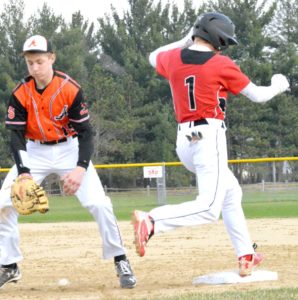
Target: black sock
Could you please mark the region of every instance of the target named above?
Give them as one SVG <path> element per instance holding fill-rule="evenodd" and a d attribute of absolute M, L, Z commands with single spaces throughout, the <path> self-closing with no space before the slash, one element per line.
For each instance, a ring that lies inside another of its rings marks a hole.
<path fill-rule="evenodd" d="M 17 264 L 15 263 L 7 265 L 3 265 L 1 266 L 5 268 L 16 269 L 17 268 Z"/>
<path fill-rule="evenodd" d="M 115 263 L 121 261 L 122 260 L 126 260 L 127 259 L 125 254 L 117 256 L 114 257 L 114 261 Z"/>

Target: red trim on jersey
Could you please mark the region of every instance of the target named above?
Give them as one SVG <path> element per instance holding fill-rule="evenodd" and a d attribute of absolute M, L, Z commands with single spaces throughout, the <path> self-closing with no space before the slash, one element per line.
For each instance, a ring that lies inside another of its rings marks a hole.
<path fill-rule="evenodd" d="M 235 94 L 239 94 L 241 90 L 247 86 L 250 80 L 230 58 L 219 54 L 217 54 L 202 64 L 186 64 L 182 62 L 181 55 L 181 50 L 180 48 L 158 53 L 157 60 L 156 72 L 168 80 L 171 88 L 177 123 L 207 118 L 224 119 L 225 115 L 220 106 L 220 99 L 227 99 L 228 92 Z"/>

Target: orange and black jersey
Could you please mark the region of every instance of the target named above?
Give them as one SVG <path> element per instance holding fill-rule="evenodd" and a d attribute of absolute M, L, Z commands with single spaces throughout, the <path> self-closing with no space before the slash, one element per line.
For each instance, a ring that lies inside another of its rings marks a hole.
<path fill-rule="evenodd" d="M 42 141 L 54 141 L 75 134 L 74 129 L 70 125 L 82 123 L 89 119 L 89 114 L 85 104 L 80 86 L 72 79 L 67 75 L 61 72 L 55 71 L 52 80 L 44 90 L 40 91 L 36 89 L 35 83 L 34 79 L 30 76 L 22 80 L 14 90 L 11 97 L 7 113 L 6 122 L 7 129 L 26 129 L 25 137 L 27 138 Z"/>
<path fill-rule="evenodd" d="M 78 164 L 84 167 L 88 166 L 92 152 L 92 132 L 89 120 L 89 113 L 83 95 L 81 87 L 70 77 L 66 74 L 55 70 L 53 78 L 46 88 L 42 90 L 37 90 L 33 76 L 29 76 L 22 80 L 13 91 L 8 106 L 6 118 L 6 127 L 12 131 L 12 145 L 14 156 L 18 165 L 17 151 L 24 150 L 25 138 L 44 142 L 57 141 L 77 134 L 79 139 L 79 160 Z"/>

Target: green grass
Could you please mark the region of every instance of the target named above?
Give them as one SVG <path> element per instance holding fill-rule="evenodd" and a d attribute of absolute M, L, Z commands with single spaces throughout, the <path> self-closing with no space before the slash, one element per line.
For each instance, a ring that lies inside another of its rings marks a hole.
<path fill-rule="evenodd" d="M 74 197 L 62 197 L 58 196 L 56 197 L 49 197 L 49 204 L 50 210 L 46 214 L 42 214 L 36 213 L 31 215 L 25 216 L 20 216 L 19 220 L 21 224 L 22 223 L 44 223 L 67 222 L 71 222 L 90 221 L 94 219 L 92 217 L 86 209 L 81 206 L 78 200 Z"/>
<path fill-rule="evenodd" d="M 248 190 L 244 190 L 243 193 L 243 202 L 263 202 L 268 201 L 266 202 L 279 201 L 298 201 L 298 190 L 270 190 L 262 192 L 263 191 Z"/>
<path fill-rule="evenodd" d="M 269 193 L 251 191 L 244 192 L 243 203 L 243 208 L 247 218 L 277 218 L 298 217 L 298 197 L 296 191 L 267 192 Z M 34 223 L 63 222 L 92 221 L 93 219 L 87 210 L 81 206 L 78 200 L 74 197 L 64 197 L 59 196 L 55 197 L 50 197 L 50 211 L 43 215 L 38 213 L 27 216 L 20 216 L 20 223 Z M 148 194 L 140 192 L 122 193 L 118 192 L 109 194 L 112 200 L 115 214 L 118 220 L 130 220 L 131 213 L 135 209 L 139 209 L 148 211 L 157 206 L 157 196 L 153 193 Z M 194 199 L 196 195 L 184 194 L 169 194 L 166 201 L 170 204 L 175 204 Z"/>
<path fill-rule="evenodd" d="M 250 300 L 254 299 L 259 300 L 291 300 L 298 299 L 298 288 L 284 288 L 280 289 L 272 289 L 248 290 L 244 289 L 243 291 L 238 291 L 219 293 L 211 293 L 213 294 L 205 293 L 193 293 L 179 296 L 169 297 L 154 298 L 154 300 L 228 300 Z"/>
<path fill-rule="evenodd" d="M 271 202 L 246 203 L 243 204 L 243 207 L 246 218 L 285 218 L 294 217 L 292 218 L 298 217 L 298 201 L 283 201 L 281 202 L 277 201 L 273 201 Z"/>

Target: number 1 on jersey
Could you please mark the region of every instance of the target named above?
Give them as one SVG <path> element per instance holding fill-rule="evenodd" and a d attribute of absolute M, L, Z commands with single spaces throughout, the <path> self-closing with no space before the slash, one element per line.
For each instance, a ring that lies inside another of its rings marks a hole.
<path fill-rule="evenodd" d="M 195 89 L 195 76 L 190 76 L 186 78 L 185 79 L 185 85 L 189 86 L 188 87 L 188 92 L 189 106 L 190 110 L 196 110 L 196 104 L 194 91 Z"/>

